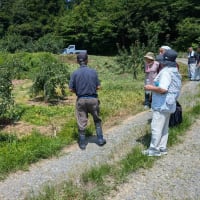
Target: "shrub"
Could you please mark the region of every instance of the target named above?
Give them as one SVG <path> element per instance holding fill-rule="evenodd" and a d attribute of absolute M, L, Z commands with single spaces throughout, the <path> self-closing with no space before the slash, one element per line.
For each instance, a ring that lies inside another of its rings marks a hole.
<path fill-rule="evenodd" d="M 12 74 L 10 69 L 5 66 L 7 65 L 1 64 L 0 65 L 0 75 L 1 73 L 0 80 L 0 123 L 3 124 L 8 121 L 10 121 L 13 116 L 14 102 L 12 94 L 12 88 L 13 90 L 12 83 Z"/>
<path fill-rule="evenodd" d="M 54 35 L 50 33 L 48 34 L 47 34 L 37 40 L 34 44 L 34 51 L 41 51 L 39 52 L 44 51 L 54 53 L 59 53 L 63 46 L 63 39 L 55 36 L 56 35 Z"/>
<path fill-rule="evenodd" d="M 0 51 L 4 52 L 5 51 L 12 52 L 10 53 L 15 53 L 17 50 L 22 49 L 25 47 L 25 42 L 24 44 L 23 37 L 21 35 L 17 34 L 7 34 L 4 38 L 0 40 Z"/>
<path fill-rule="evenodd" d="M 40 67 L 39 72 L 38 72 L 33 80 L 33 84 L 31 88 L 31 91 L 32 95 L 36 97 L 37 95 L 42 94 L 46 102 L 52 100 L 50 99 L 61 98 L 65 96 L 66 96 L 65 91 L 69 77 L 68 67 L 62 63 L 58 62 L 58 60 L 49 54 L 45 54 L 41 57 L 39 61 L 40 63 Z"/>

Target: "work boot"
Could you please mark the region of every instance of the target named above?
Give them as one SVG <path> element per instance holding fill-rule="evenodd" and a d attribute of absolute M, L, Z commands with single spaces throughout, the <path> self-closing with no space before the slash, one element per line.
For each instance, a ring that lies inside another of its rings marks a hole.
<path fill-rule="evenodd" d="M 81 150 L 85 150 L 86 148 L 86 142 L 85 135 L 84 131 L 79 131 L 79 142 L 78 143 Z"/>
<path fill-rule="evenodd" d="M 97 144 L 100 146 L 102 146 L 106 144 L 106 140 L 103 138 L 103 134 L 101 124 L 100 123 L 96 123 L 95 125 L 96 129 L 97 139 Z"/>

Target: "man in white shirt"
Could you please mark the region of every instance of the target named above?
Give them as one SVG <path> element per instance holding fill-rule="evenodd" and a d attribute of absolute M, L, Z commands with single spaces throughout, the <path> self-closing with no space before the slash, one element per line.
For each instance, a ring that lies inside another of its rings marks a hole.
<path fill-rule="evenodd" d="M 181 76 L 177 68 L 176 62 L 177 52 L 171 49 L 166 51 L 163 55 L 164 61 L 163 60 L 164 67 L 159 73 L 154 80 L 154 85 L 146 85 L 143 89 L 152 91 L 152 107 L 153 113 L 151 125 L 151 131 L 152 133 L 150 147 L 146 150 L 142 153 L 149 156 L 159 156 L 163 154 L 167 154 L 167 145 L 168 137 L 169 121 L 171 113 L 175 112 L 176 106 L 176 101 L 179 96 L 181 88 Z"/>

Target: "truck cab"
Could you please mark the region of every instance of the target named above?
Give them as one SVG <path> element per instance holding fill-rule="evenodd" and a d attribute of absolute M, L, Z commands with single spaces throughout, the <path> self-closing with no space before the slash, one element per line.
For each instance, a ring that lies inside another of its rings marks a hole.
<path fill-rule="evenodd" d="M 87 53 L 87 50 L 76 50 L 76 46 L 74 45 L 69 45 L 68 47 L 63 50 L 62 54 L 76 54 L 83 53 Z"/>

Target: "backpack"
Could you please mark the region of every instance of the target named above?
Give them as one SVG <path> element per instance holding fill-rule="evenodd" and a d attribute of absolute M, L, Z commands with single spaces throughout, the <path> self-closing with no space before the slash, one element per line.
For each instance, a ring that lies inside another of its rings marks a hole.
<path fill-rule="evenodd" d="M 176 101 L 176 108 L 175 112 L 170 115 L 169 126 L 169 127 L 173 127 L 178 125 L 182 123 L 182 107 L 178 101 Z"/>

